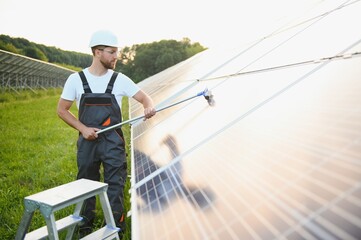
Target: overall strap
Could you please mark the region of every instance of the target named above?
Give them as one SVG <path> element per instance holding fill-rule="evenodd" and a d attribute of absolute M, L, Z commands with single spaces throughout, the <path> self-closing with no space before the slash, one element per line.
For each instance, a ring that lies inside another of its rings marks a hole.
<path fill-rule="evenodd" d="M 84 71 L 80 71 L 79 74 L 83 84 L 83 88 L 85 93 L 92 93 L 91 89 L 90 88 L 84 73 L 82 72 Z"/>
<path fill-rule="evenodd" d="M 114 83 L 117 77 L 118 74 L 119 73 L 114 71 L 112 76 L 109 82 L 105 93 L 109 93 L 110 94 L 112 92 Z"/>

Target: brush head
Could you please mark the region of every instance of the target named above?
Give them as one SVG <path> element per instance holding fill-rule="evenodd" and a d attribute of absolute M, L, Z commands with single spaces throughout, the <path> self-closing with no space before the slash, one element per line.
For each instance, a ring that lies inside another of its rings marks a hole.
<path fill-rule="evenodd" d="M 215 104 L 214 95 L 210 92 L 212 91 L 206 90 L 203 96 L 204 96 L 207 101 L 210 107 L 211 105 L 212 107 L 216 105 Z"/>

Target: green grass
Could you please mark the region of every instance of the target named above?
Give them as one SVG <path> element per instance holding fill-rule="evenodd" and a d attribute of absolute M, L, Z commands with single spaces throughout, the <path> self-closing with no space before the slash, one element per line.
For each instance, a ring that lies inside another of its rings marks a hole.
<path fill-rule="evenodd" d="M 77 172 L 76 159 L 76 142 L 78 135 L 77 131 L 65 124 L 56 114 L 57 103 L 62 89 L 36 91 L 36 93 L 24 91 L 19 94 L 11 93 L 1 93 L 0 98 L 0 189 L 0 233 L 1 239 L 14 239 L 24 210 L 23 201 L 24 197 L 75 180 Z M 36 212 L 31 220 L 30 230 L 44 226 L 45 222 L 40 213 Z M 129 126 L 122 126 L 127 143 L 128 162 L 129 162 L 130 150 L 129 142 L 130 132 Z M 72 214 L 73 206 L 56 212 L 56 219 Z M 125 191 L 125 208 L 127 212 L 130 208 L 128 189 L 130 184 L 128 180 Z M 98 203 L 97 208 L 98 219 L 95 227 L 100 227 L 102 223 L 102 210 Z M 123 119 L 128 119 L 128 102 L 125 98 L 123 102 Z M 123 239 L 130 239 L 130 219 L 126 218 L 128 229 Z M 72 112 L 77 113 L 74 105 Z M 128 170 L 130 172 L 130 162 Z"/>

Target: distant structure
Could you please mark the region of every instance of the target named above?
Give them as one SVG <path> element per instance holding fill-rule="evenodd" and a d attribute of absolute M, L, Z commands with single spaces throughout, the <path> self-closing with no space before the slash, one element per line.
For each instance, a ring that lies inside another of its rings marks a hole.
<path fill-rule="evenodd" d="M 1 50 L 0 51 L 0 86 L 1 92 L 8 91 L 13 91 L 18 92 L 22 90 L 30 90 L 34 92 L 38 89 L 58 88 L 63 86 L 68 76 L 74 71 L 52 64 L 24 56 Z"/>

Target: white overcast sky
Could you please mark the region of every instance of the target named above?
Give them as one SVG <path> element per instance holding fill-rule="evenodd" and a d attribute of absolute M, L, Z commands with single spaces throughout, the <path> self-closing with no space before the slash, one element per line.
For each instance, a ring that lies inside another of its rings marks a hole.
<path fill-rule="evenodd" d="M 206 47 L 213 48 L 241 42 L 245 39 L 255 38 L 274 26 L 271 22 L 281 22 L 289 16 L 297 15 L 300 11 L 304 11 L 321 0 L 207 0 L 105 0 L 101 1 L 89 0 L 0 0 L 0 34 L 5 34 L 14 37 L 21 37 L 33 42 L 72 51 L 90 53 L 88 46 L 90 35 L 97 29 L 109 29 L 118 35 L 121 47 L 167 39 L 180 40 L 184 37 L 188 37 L 193 42 L 198 42 Z"/>

